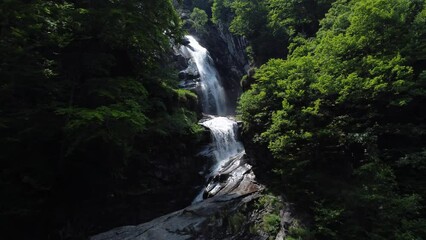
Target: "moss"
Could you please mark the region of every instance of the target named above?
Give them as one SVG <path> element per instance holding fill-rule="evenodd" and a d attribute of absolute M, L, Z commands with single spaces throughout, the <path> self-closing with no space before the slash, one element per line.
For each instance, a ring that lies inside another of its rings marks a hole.
<path fill-rule="evenodd" d="M 300 224 L 298 221 L 294 221 L 292 225 L 289 229 L 288 236 L 284 239 L 287 240 L 304 240 L 313 239 L 313 232 L 312 232 L 308 229 Z"/>
<path fill-rule="evenodd" d="M 262 221 L 255 226 L 256 231 L 260 232 L 264 232 L 268 234 L 270 238 L 274 238 L 280 229 L 280 221 L 281 223 L 280 214 L 280 210 L 284 207 L 279 197 L 270 194 L 266 194 L 259 198 L 259 199 L 255 205 L 256 208 L 262 211 L 266 211 L 262 218 Z"/>
<path fill-rule="evenodd" d="M 258 230 L 255 224 L 251 225 L 249 227 L 249 233 L 254 234 L 258 234 Z"/>
<path fill-rule="evenodd" d="M 178 101 L 183 102 L 193 101 L 197 101 L 197 95 L 194 93 L 188 90 L 184 89 L 173 89 L 173 90 L 177 95 Z"/>
<path fill-rule="evenodd" d="M 284 207 L 284 206 L 279 197 L 270 194 L 266 194 L 259 198 L 259 199 L 255 205 L 256 208 L 259 209 L 264 209 L 268 211 L 268 212 L 272 214 L 279 215 L 280 210 Z"/>
<path fill-rule="evenodd" d="M 228 219 L 228 225 L 231 231 L 234 232 L 239 232 L 245 221 L 245 217 L 242 213 L 238 212 L 235 214 L 231 215 Z"/>
<path fill-rule="evenodd" d="M 272 236 L 275 236 L 278 232 L 280 228 L 280 219 L 279 215 L 275 214 L 271 213 L 273 214 L 267 214 L 263 217 L 262 228 L 263 230 Z"/>

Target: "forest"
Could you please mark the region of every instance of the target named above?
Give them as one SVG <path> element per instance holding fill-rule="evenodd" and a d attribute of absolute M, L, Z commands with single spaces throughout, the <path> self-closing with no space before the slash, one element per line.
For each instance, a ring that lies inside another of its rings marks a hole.
<path fill-rule="evenodd" d="M 258 181 L 265 186 L 266 196 L 254 204 L 258 210 L 264 208 L 277 213 L 264 218 L 258 235 L 255 228 L 245 226 L 251 234 L 228 239 L 274 239 L 282 226 L 281 205 L 268 204 L 265 199 L 281 198 L 291 203 L 300 221 L 287 229 L 283 240 L 392 240 L 421 240 L 426 238 L 426 0 L 109 0 L 101 1 L 79 0 L 1 0 L 0 5 L 0 229 L 5 239 L 82 239 L 118 226 L 142 223 L 189 205 L 196 192 L 194 187 L 201 164 L 197 152 L 206 141 L 206 130 L 197 123 L 201 118 L 200 97 L 193 91 L 179 87 L 179 69 L 174 52 L 175 45 L 185 44 L 185 35 L 189 34 L 212 40 L 212 29 L 227 31 L 236 39 L 244 39 L 248 67 L 238 83 L 242 93 L 237 102 L 236 117 L 241 123 L 241 137 Z M 222 82 L 233 77 L 222 75 Z"/>
<path fill-rule="evenodd" d="M 425 150 L 426 116 L 424 111 L 426 83 L 426 1 L 386 0 L 336 0 L 330 5 L 330 1 L 283 1 L 236 1 L 227 6 L 237 14 L 230 24 L 231 30 L 257 40 L 259 35 L 252 36 L 250 31 L 258 26 L 270 33 L 284 34 L 276 38 L 287 46 L 285 58 L 270 59 L 268 52 L 263 52 L 262 45 L 273 46 L 266 41 L 256 44 L 253 40 L 253 48 L 262 53 L 261 57 L 254 51 L 256 61 L 268 59 L 247 81 L 251 81 L 249 89 L 242 95 L 238 110 L 244 123 L 244 130 L 250 143 L 270 153 L 271 157 L 262 165 L 265 176 L 271 182 L 273 190 L 286 195 L 312 216 L 312 226 L 303 233 L 303 239 L 425 239 L 425 233 Z M 251 19 L 260 8 L 255 4 L 264 5 L 264 26 L 257 22 L 260 18 Z M 215 14 L 219 15 L 221 6 L 217 1 Z"/>
<path fill-rule="evenodd" d="M 159 185 L 152 180 L 149 169 L 160 159 L 184 157 L 190 151 L 185 147 L 198 141 L 201 129 L 197 124 L 197 116 L 193 110 L 197 96 L 191 92 L 177 88 L 177 83 L 173 78 L 175 71 L 166 58 L 171 50 L 170 41 L 181 41 L 183 34 L 179 17 L 170 1 L 147 0 L 141 1 L 35 1 L 5 0 L 0 3 L 0 22 L 1 26 L 0 49 L 0 134 L 1 184 L 0 225 L 6 239 L 81 239 L 89 233 L 93 234 L 100 221 L 108 222 L 107 226 L 112 227 L 120 221 L 119 212 L 128 211 L 126 204 L 133 195 L 150 191 Z"/>

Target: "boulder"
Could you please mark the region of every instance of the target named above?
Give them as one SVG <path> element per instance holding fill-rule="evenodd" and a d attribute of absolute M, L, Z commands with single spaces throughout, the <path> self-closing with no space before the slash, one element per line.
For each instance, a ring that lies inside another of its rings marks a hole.
<path fill-rule="evenodd" d="M 193 59 L 189 59 L 188 62 L 188 66 L 186 70 L 185 71 L 188 75 L 188 79 L 194 79 L 200 77 L 200 76 L 197 65 Z"/>
<path fill-rule="evenodd" d="M 186 80 L 188 75 L 187 72 L 183 70 L 184 71 L 180 71 L 178 74 L 178 78 L 181 80 Z"/>
<path fill-rule="evenodd" d="M 187 80 L 181 81 L 179 82 L 178 87 L 181 88 L 189 90 L 196 90 L 199 85 L 199 81 L 198 80 L 200 79 L 190 79 L 192 80 Z"/>
<path fill-rule="evenodd" d="M 179 72 L 178 74 L 178 78 L 181 80 L 190 80 L 199 79 L 195 81 L 199 81 L 200 74 L 199 73 L 198 68 L 195 62 L 191 59 L 189 59 L 187 63 L 187 67 L 186 69 Z"/>
<path fill-rule="evenodd" d="M 174 59 L 175 64 L 175 68 L 180 69 L 184 69 L 188 67 L 188 64 L 186 58 L 180 54 L 175 54 Z"/>
<path fill-rule="evenodd" d="M 182 45 L 187 46 L 190 42 L 186 37 L 182 40 Z"/>

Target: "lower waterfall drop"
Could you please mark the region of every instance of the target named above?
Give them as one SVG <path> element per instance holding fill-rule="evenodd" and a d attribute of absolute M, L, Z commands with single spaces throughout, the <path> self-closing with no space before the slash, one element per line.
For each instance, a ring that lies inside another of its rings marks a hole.
<path fill-rule="evenodd" d="M 224 117 L 217 117 L 211 116 L 210 115 L 211 119 L 201 122 L 200 124 L 210 129 L 212 140 L 210 155 L 214 162 L 212 166 L 209 170 L 205 177 L 207 181 L 218 174 L 234 157 L 243 154 L 245 151 L 242 143 L 238 140 L 237 136 L 238 126 L 236 122 L 228 118 Z M 206 185 L 200 192 L 193 201 L 192 203 L 196 203 L 202 201 L 205 192 L 207 188 Z"/>

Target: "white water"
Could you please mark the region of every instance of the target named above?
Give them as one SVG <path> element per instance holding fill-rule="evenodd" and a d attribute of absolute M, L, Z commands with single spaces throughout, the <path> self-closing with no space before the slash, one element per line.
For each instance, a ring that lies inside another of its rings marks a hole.
<path fill-rule="evenodd" d="M 210 114 L 222 116 L 226 114 L 227 109 L 225 93 L 223 88 L 219 80 L 219 75 L 210 56 L 208 51 L 198 43 L 194 37 L 189 35 L 185 37 L 189 40 L 188 46 L 182 46 L 181 51 L 185 56 L 193 59 L 197 66 L 201 81 L 202 102 L 203 112 L 207 114 Z"/>
<path fill-rule="evenodd" d="M 236 122 L 229 119 L 225 117 L 216 117 L 202 123 L 200 124 L 210 129 L 213 140 L 213 156 L 215 161 L 215 165 L 211 169 L 212 174 L 216 173 L 227 161 L 244 150 L 243 146 L 241 142 L 237 140 L 237 135 L 238 127 Z"/>
<path fill-rule="evenodd" d="M 207 50 L 203 47 L 191 36 L 185 36 L 189 41 L 188 46 L 182 46 L 181 51 L 187 58 L 192 58 L 196 64 L 200 75 L 201 83 L 201 88 L 202 94 L 201 99 L 204 113 L 216 115 L 218 116 L 209 116 L 212 118 L 199 124 L 202 125 L 210 129 L 213 141 L 211 146 L 212 152 L 211 156 L 215 162 L 205 177 L 207 179 L 218 174 L 221 169 L 234 157 L 240 154 L 244 151 L 244 147 L 237 137 L 238 126 L 236 122 L 224 116 L 227 111 L 227 106 L 224 89 L 221 85 L 219 75 Z M 194 203 L 202 201 L 205 188 L 196 196 L 193 202 Z"/>
<path fill-rule="evenodd" d="M 206 152 L 205 154 L 213 158 L 213 164 L 205 176 L 206 180 L 210 179 L 215 176 L 236 156 L 244 152 L 243 144 L 239 141 L 237 136 L 238 126 L 236 122 L 226 117 L 214 116 L 209 116 L 213 118 L 206 121 L 199 123 L 202 125 L 210 129 L 211 135 L 212 137 L 211 152 Z M 204 193 L 206 187 L 203 188 L 192 202 L 193 204 L 202 201 Z M 214 188 L 209 191 L 211 192 L 215 192 Z"/>

